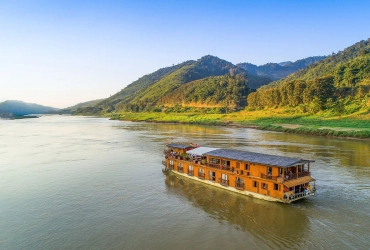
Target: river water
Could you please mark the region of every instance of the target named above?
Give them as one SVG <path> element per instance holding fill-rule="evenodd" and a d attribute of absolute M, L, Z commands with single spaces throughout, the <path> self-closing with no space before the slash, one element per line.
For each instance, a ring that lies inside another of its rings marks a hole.
<path fill-rule="evenodd" d="M 337 139 L 280 133 L 241 128 L 125 122 L 99 118 L 62 116 L 45 116 L 37 119 L 11 120 L 0 120 L 0 249 L 226 249 L 370 249 L 370 142 L 365 140 Z M 312 176 L 316 179 L 317 195 L 289 205 L 264 201 L 243 196 L 170 174 L 166 175 L 161 172 L 164 144 L 170 141 L 187 141 L 210 147 L 222 147 L 310 159 L 317 161 L 311 166 Z"/>

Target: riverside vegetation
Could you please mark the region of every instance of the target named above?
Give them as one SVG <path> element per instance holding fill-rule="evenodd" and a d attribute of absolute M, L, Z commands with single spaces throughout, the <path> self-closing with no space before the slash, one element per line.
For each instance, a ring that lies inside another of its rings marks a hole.
<path fill-rule="evenodd" d="M 325 57 L 312 57 L 307 60 L 309 66 L 274 82 L 270 79 L 276 79 L 281 73 L 281 68 L 277 67 L 280 71 L 276 73 L 270 71 L 275 67 L 269 67 L 268 73 L 258 73 L 254 75 L 246 70 L 248 64 L 235 65 L 213 56 L 206 56 L 196 61 L 189 61 L 170 67 L 161 69 L 151 74 L 144 76 L 131 84 L 116 94 L 91 106 L 78 109 L 74 114 L 87 115 L 100 115 L 122 120 L 162 122 L 175 122 L 201 124 L 244 126 L 269 130 L 320 135 L 370 138 L 370 39 L 357 43 L 335 54 Z"/>

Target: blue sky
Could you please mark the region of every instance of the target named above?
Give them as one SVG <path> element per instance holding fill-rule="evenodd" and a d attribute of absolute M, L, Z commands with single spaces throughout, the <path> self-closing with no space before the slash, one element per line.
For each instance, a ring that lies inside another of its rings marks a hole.
<path fill-rule="evenodd" d="M 331 54 L 369 37 L 370 17 L 370 1 L 235 1 L 231 0 L 217 1 L 77 1 L 6 1 L 0 0 L 0 101 L 9 100 L 19 100 L 62 108 L 81 102 L 108 97 L 140 77 L 161 68 L 210 54 L 234 63 L 247 62 L 259 65 L 271 62 L 293 61 L 310 56 Z"/>

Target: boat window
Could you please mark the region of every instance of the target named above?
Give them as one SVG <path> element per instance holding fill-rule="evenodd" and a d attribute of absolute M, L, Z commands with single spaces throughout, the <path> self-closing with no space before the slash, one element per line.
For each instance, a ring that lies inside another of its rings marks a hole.
<path fill-rule="evenodd" d="M 240 168 L 240 163 L 238 162 L 236 162 L 236 168 L 240 169 L 238 168 Z"/>
<path fill-rule="evenodd" d="M 266 183 L 262 183 L 262 188 L 266 190 L 268 189 L 268 185 Z"/>
<path fill-rule="evenodd" d="M 253 181 L 253 187 L 258 188 L 258 182 L 257 181 Z"/>
<path fill-rule="evenodd" d="M 193 170 L 193 166 L 188 166 L 189 171 L 190 170 Z"/>
<path fill-rule="evenodd" d="M 249 164 L 247 162 L 245 165 L 245 170 L 249 170 Z"/>
<path fill-rule="evenodd" d="M 227 180 L 228 180 L 228 175 L 226 174 L 222 174 L 222 179 Z"/>
<path fill-rule="evenodd" d="M 280 191 L 280 186 L 278 184 L 274 184 L 274 190 Z"/>
<path fill-rule="evenodd" d="M 267 174 L 272 174 L 272 167 L 267 167 Z"/>

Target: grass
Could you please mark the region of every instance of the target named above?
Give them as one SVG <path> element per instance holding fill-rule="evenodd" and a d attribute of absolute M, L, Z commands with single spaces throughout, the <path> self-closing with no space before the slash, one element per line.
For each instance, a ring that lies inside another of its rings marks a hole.
<path fill-rule="evenodd" d="M 242 111 L 225 114 L 178 113 L 150 112 L 134 113 L 128 112 L 108 114 L 112 119 L 122 120 L 154 122 L 177 123 L 231 126 L 252 127 L 263 130 L 267 130 L 284 132 L 316 135 L 325 136 L 348 137 L 361 138 L 370 138 L 370 113 L 368 110 L 341 117 L 329 115 L 324 113 L 313 114 L 301 113 L 293 113 L 288 110 L 277 110 Z"/>

